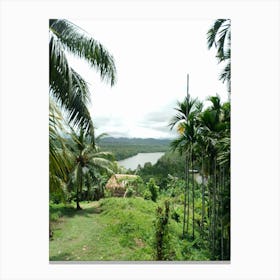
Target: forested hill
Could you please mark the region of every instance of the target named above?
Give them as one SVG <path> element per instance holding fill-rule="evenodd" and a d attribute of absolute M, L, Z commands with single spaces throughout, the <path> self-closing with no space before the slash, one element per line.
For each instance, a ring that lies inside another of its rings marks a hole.
<path fill-rule="evenodd" d="M 106 151 L 110 151 L 116 156 L 116 160 L 120 160 L 138 154 L 136 153 L 155 152 L 165 152 L 169 149 L 169 145 L 171 141 L 170 139 L 165 139 L 143 138 L 127 138 L 123 137 L 119 138 L 107 137 L 100 140 L 98 144 L 102 150 Z"/>

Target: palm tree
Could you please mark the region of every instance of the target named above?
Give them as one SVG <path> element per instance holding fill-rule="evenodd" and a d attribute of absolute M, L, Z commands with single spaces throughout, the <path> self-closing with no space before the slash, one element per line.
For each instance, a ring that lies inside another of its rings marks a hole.
<path fill-rule="evenodd" d="M 216 223 L 215 224 L 216 216 L 216 195 L 217 183 L 216 179 L 217 169 L 216 161 L 217 153 L 217 148 L 216 150 L 219 135 L 219 131 L 218 127 L 219 127 L 218 119 L 219 119 L 217 111 L 208 108 L 201 114 L 200 119 L 201 124 L 200 131 L 201 134 L 205 143 L 206 149 L 207 158 L 209 163 L 209 174 L 211 179 L 208 184 L 209 192 L 209 200 L 210 198 L 209 205 L 210 221 L 209 240 L 211 247 L 212 257 L 214 256 L 215 240 L 215 233 L 216 227 L 215 229 Z"/>
<path fill-rule="evenodd" d="M 51 19 L 49 22 L 49 84 L 50 104 L 49 127 L 50 174 L 50 193 L 57 192 L 62 193 L 63 186 L 65 189 L 65 179 L 69 171 L 69 160 L 65 155 L 67 151 L 61 137 L 62 126 L 62 115 L 66 116 L 67 121 L 66 125 L 72 125 L 83 129 L 87 134 L 91 136 L 91 141 L 94 142 L 94 126 L 89 112 L 87 106 L 90 100 L 90 95 L 88 86 L 86 82 L 69 64 L 67 59 L 66 52 L 70 53 L 84 60 L 99 72 L 103 80 L 110 82 L 111 86 L 115 83 L 116 77 L 116 71 L 113 58 L 103 46 L 83 30 L 74 24 L 66 20 Z"/>
<path fill-rule="evenodd" d="M 189 167 L 194 170 L 194 164 L 200 167 L 200 171 L 203 179 L 201 193 L 202 191 L 202 205 L 200 230 L 202 239 L 206 238 L 204 232 L 208 232 L 208 244 L 211 255 L 211 259 L 229 259 L 230 243 L 230 148 L 230 102 L 222 104 L 220 97 L 218 95 L 207 98 L 212 103 L 206 109 L 202 110 L 202 103 L 187 96 L 183 102 L 178 102 L 176 109 L 177 113 L 173 118 L 170 124 L 172 129 L 176 124 L 180 136 L 171 143 L 171 149 L 178 150 L 181 154 L 186 152 L 186 163 L 185 176 L 186 182 L 184 196 L 184 208 L 183 235 L 188 234 L 190 210 L 190 182 Z M 192 234 L 194 240 L 195 226 L 194 216 L 195 210 L 194 181 L 192 177 L 192 219 L 193 223 Z M 204 178 L 207 177 L 206 185 Z M 187 229 L 185 232 L 185 225 L 187 225 Z"/>
<path fill-rule="evenodd" d="M 230 103 L 229 102 L 222 104 L 222 120 L 225 124 L 223 133 L 221 138 L 217 146 L 218 153 L 217 156 L 217 160 L 220 170 L 220 177 L 221 181 L 220 186 L 221 186 L 220 207 L 220 251 L 221 259 L 229 259 L 230 255 Z"/>
<path fill-rule="evenodd" d="M 83 30 L 74 24 L 67 20 L 50 19 L 49 24 L 49 88 L 50 94 L 59 105 L 63 108 L 67 115 L 69 122 L 75 126 L 82 127 L 88 134 L 93 134 L 93 125 L 87 105 L 90 100 L 89 91 L 86 81 L 70 66 L 65 53 L 68 52 L 86 61 L 89 65 L 97 70 L 100 74 L 102 79 L 110 82 L 111 86 L 115 83 L 116 77 L 116 70 L 113 58 L 103 46 Z"/>
<path fill-rule="evenodd" d="M 214 45 L 217 49 L 217 53 L 216 56 L 219 63 L 224 62 L 225 66 L 220 75 L 219 79 L 223 82 L 227 81 L 228 85 L 228 90 L 230 94 L 231 90 L 231 19 L 216 19 L 211 28 L 207 31 L 207 40 L 208 48 L 211 49 Z"/>
<path fill-rule="evenodd" d="M 84 185 L 87 186 L 88 192 L 89 193 L 91 184 L 95 183 L 97 178 L 97 173 L 101 171 L 111 174 L 113 173 L 113 155 L 108 152 L 100 152 L 96 146 L 94 148 L 91 144 L 89 137 L 87 137 L 85 132 L 81 129 L 78 135 L 72 128 L 71 138 L 73 142 L 69 145 L 69 149 L 72 153 L 72 157 L 73 165 L 71 175 L 70 173 L 69 187 L 76 190 L 76 209 L 78 210 L 82 209 L 79 204 L 80 200 L 80 196 Z"/>
<path fill-rule="evenodd" d="M 189 163 L 190 159 L 193 167 L 193 160 L 192 148 L 195 141 L 195 120 L 198 113 L 201 108 L 202 108 L 201 103 L 187 95 L 183 102 L 177 102 L 177 108 L 174 109 L 178 112 L 172 119 L 169 125 L 172 130 L 176 124 L 180 136 L 171 143 L 172 150 L 178 150 L 181 154 L 184 152 L 186 153 L 185 164 L 185 180 L 186 182 L 184 196 L 184 207 L 183 230 L 183 238 L 185 235 L 185 224 L 187 227 L 186 231 L 188 235 L 189 223 L 190 202 L 189 179 Z M 193 183 L 192 193 L 193 197 L 193 238 L 194 236 L 194 181 Z M 186 212 L 186 204 L 188 204 L 187 213 Z M 187 223 L 186 220 L 186 215 L 187 217 Z"/>
<path fill-rule="evenodd" d="M 214 259 L 219 256 L 223 258 L 224 248 L 224 237 L 223 239 L 224 230 L 229 228 L 229 209 L 227 205 L 229 204 L 229 179 L 230 135 L 230 103 L 228 102 L 221 104 L 220 97 L 217 95 L 208 98 L 212 105 L 202 112 L 199 117 L 199 139 L 201 151 L 205 156 L 204 158 L 207 163 L 209 170 L 210 180 L 208 184 L 209 202 L 208 201 L 209 211 L 208 210 L 210 226 L 209 224 L 209 241 L 211 249 L 212 258 Z M 219 235 L 221 240 L 220 244 L 218 243 Z"/>
<path fill-rule="evenodd" d="M 50 190 L 50 194 L 54 194 L 64 200 L 64 194 L 66 190 L 66 179 L 71 167 L 71 163 L 67 155 L 67 150 L 64 139 L 60 135 L 65 132 L 63 124 L 63 118 L 60 109 L 56 105 L 50 97 L 49 106 L 49 168 Z"/>

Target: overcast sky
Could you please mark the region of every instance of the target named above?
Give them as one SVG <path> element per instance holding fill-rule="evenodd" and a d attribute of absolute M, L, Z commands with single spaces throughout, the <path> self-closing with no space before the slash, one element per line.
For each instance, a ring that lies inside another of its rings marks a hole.
<path fill-rule="evenodd" d="M 218 93 L 224 102 L 227 98 L 226 86 L 218 78 L 220 71 L 215 55 L 215 50 L 207 50 L 206 34 L 215 19 L 201 20 L 143 20 L 89 21 L 69 19 L 74 23 L 81 27 L 107 48 L 114 58 L 117 70 L 117 82 L 113 87 L 101 81 L 97 73 L 83 61 L 70 58 L 70 63 L 85 79 L 90 85 L 92 103 L 89 107 L 96 129 L 96 135 L 106 132 L 111 136 L 118 137 L 165 138 L 174 137 L 177 133 L 169 130 L 168 124 L 175 112 L 176 100 L 182 101 L 186 95 L 187 83 L 187 76 L 189 72 L 189 91 L 191 96 L 196 97 L 203 101 L 209 96 Z"/>

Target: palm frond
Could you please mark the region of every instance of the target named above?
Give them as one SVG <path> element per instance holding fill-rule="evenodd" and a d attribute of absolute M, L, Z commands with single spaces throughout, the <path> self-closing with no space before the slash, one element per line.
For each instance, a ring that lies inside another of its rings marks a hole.
<path fill-rule="evenodd" d="M 67 20 L 63 19 L 60 20 L 56 19 L 51 19 L 50 22 L 50 30 L 56 35 L 59 40 L 65 47 L 68 51 L 77 56 L 87 61 L 89 65 L 99 71 L 102 79 L 106 81 L 109 81 L 111 85 L 114 85 L 116 78 L 116 69 L 113 57 L 109 53 L 104 46 L 94 39 L 87 33 L 79 27 Z"/>
<path fill-rule="evenodd" d="M 218 60 L 219 63 L 229 58 L 230 58 L 231 33 L 231 21 L 228 19 L 217 19 L 207 33 L 207 41 L 208 49 L 211 49 L 214 44 L 217 49 L 217 51 L 216 56 Z"/>
<path fill-rule="evenodd" d="M 63 119 L 61 113 L 53 101 L 50 98 L 49 109 L 49 165 L 50 173 L 62 179 L 66 179 L 68 170 L 70 169 L 70 164 L 66 157 L 64 157 L 65 149 L 64 141 L 60 134 L 64 131 L 63 128 L 62 121 Z"/>
<path fill-rule="evenodd" d="M 112 162 L 104 158 L 98 158 L 96 157 L 91 159 L 91 164 L 96 168 L 101 169 L 106 171 L 107 173 L 112 174 L 114 173 L 113 170 L 114 167 Z"/>
<path fill-rule="evenodd" d="M 213 24 L 213 25 L 209 30 L 207 33 L 207 39 L 208 49 L 210 49 L 213 45 L 217 46 L 216 39 L 217 34 L 219 30 L 222 25 L 226 20 L 227 19 L 217 19 Z"/>
<path fill-rule="evenodd" d="M 173 129 L 175 125 L 180 123 L 183 122 L 187 122 L 191 114 L 195 112 L 198 112 L 199 104 L 198 106 L 199 102 L 196 98 L 185 97 L 185 99 L 181 102 L 177 101 L 177 107 L 176 107 L 173 109 L 177 111 L 177 113 L 171 120 L 168 126 L 171 128 L 169 129 Z"/>
<path fill-rule="evenodd" d="M 92 158 L 103 158 L 110 161 L 114 160 L 114 156 L 111 152 L 107 152 L 104 151 L 100 152 L 96 152 L 91 155 Z"/>
<path fill-rule="evenodd" d="M 98 142 L 102 139 L 108 136 L 108 134 L 107 133 L 103 133 L 99 135 L 96 137 L 96 142 Z"/>
<path fill-rule="evenodd" d="M 170 148 L 173 153 L 176 149 L 180 154 L 181 156 L 185 150 L 186 151 L 188 148 L 188 142 L 185 136 L 183 135 L 182 135 L 177 138 L 178 139 L 173 140 L 170 144 Z"/>
<path fill-rule="evenodd" d="M 230 60 L 229 60 L 225 67 L 222 71 L 219 77 L 219 79 L 223 82 L 227 81 L 230 85 L 231 77 L 231 64 Z"/>
<path fill-rule="evenodd" d="M 229 166 L 230 164 L 230 155 L 231 153 L 230 148 L 231 142 L 230 137 L 225 137 L 219 141 L 218 150 L 218 155 L 217 159 L 220 165 L 224 165 Z"/>
<path fill-rule="evenodd" d="M 87 104 L 89 100 L 89 90 L 86 83 L 78 73 L 72 69 L 69 65 L 66 57 L 61 47 L 59 42 L 54 43 L 55 39 L 56 38 L 52 37 L 50 43 L 50 75 L 49 82 L 50 94 L 65 111 L 69 120 L 69 122 L 75 126 L 83 126 L 87 132 L 91 132 L 93 130 L 93 126 L 90 114 L 87 108 Z"/>
<path fill-rule="evenodd" d="M 221 99 L 219 95 L 217 93 L 216 96 L 210 96 L 206 99 L 212 103 L 210 109 L 213 110 L 217 111 L 218 113 L 221 109 Z"/>

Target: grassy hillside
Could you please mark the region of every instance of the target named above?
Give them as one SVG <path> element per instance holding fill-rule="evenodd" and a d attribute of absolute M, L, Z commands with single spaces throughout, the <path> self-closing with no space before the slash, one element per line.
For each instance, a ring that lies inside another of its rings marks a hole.
<path fill-rule="evenodd" d="M 54 237 L 50 244 L 50 260 L 85 260 L 97 260 L 152 260 L 153 215 L 150 214 L 155 212 L 155 204 L 151 201 L 145 201 L 140 198 L 131 198 L 127 199 L 117 198 L 108 198 L 98 202 L 82 203 L 83 211 L 77 211 L 71 206 L 65 207 L 62 205 L 51 205 L 51 213 L 52 219 L 57 219 L 54 232 Z"/>
<path fill-rule="evenodd" d="M 50 261 L 122 261 L 148 261 L 155 260 L 155 224 L 156 210 L 158 205 L 163 205 L 163 200 L 158 203 L 138 197 L 132 198 L 107 198 L 103 199 L 98 202 L 82 203 L 83 211 L 76 211 L 73 205 L 50 205 L 50 212 L 54 233 L 53 239 L 50 242 Z M 170 254 L 170 260 L 184 260 L 207 259 L 202 250 L 196 251 L 192 243 L 180 239 L 181 230 L 182 224 L 170 218 L 169 229 L 169 245 L 172 250 Z"/>

